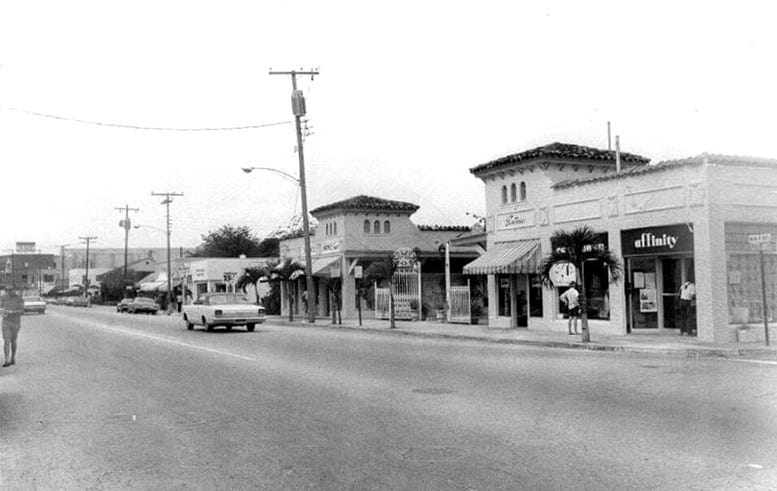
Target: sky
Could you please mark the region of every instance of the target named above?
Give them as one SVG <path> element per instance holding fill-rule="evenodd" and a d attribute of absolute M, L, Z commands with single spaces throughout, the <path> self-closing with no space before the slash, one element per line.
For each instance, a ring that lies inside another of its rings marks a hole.
<path fill-rule="evenodd" d="M 261 1 L 33 1 L 0 3 L 0 214 L 0 249 L 6 252 L 18 241 L 34 241 L 43 252 L 58 252 L 60 245 L 78 246 L 82 236 L 97 236 L 93 247 L 124 247 L 121 206 L 141 209 L 131 215 L 130 247 L 165 247 L 165 207 L 153 192 L 178 192 L 171 206 L 172 246 L 198 246 L 203 235 L 224 225 L 249 226 L 260 239 L 301 213 L 297 183 L 269 171 L 242 173 L 241 166 L 269 167 L 297 176 L 299 172 L 288 76 L 270 75 L 269 70 L 318 69 L 321 75 L 297 79 L 307 103 L 304 151 L 309 209 L 361 194 L 412 202 L 421 207 L 412 218 L 418 224 L 467 225 L 485 211 L 484 185 L 468 169 L 492 159 L 557 141 L 606 148 L 608 120 L 623 149 L 658 161 L 691 156 L 704 152 L 777 158 L 777 136 L 773 122 L 777 109 L 777 34 L 771 2 L 578 2 Z M 175 131 L 132 129 L 104 124 L 183 129 L 257 126 L 261 128 L 224 131 Z M 66 118 L 103 123 L 98 125 L 70 121 Z"/>

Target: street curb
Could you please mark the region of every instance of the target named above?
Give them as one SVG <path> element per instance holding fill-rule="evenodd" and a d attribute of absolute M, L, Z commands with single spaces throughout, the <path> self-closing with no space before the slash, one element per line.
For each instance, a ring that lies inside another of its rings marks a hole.
<path fill-rule="evenodd" d="M 410 336 L 429 339 L 442 339 L 483 342 L 497 344 L 504 344 L 577 350 L 649 354 L 692 359 L 717 359 L 738 358 L 756 354 L 773 353 L 767 350 L 749 349 L 691 348 L 662 348 L 622 345 L 553 341 L 517 339 L 491 338 L 487 337 L 461 334 L 413 331 L 397 328 L 388 328 L 378 329 L 357 326 L 309 323 L 302 321 L 272 323 L 271 319 L 264 322 L 269 325 L 285 326 L 303 328 L 314 328 L 336 330 L 346 329 L 368 333 Z"/>

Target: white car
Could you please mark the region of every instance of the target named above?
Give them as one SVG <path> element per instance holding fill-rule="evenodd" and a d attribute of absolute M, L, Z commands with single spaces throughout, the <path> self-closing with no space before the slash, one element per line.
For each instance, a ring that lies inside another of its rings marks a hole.
<path fill-rule="evenodd" d="M 45 313 L 46 308 L 46 304 L 41 297 L 37 296 L 23 296 L 24 306 L 24 313 L 37 313 L 41 314 Z"/>
<path fill-rule="evenodd" d="M 256 325 L 264 322 L 265 316 L 265 311 L 264 307 L 252 304 L 245 295 L 234 293 L 209 293 L 201 296 L 192 304 L 183 306 L 183 318 L 188 329 L 192 330 L 195 325 L 202 325 L 209 331 L 218 326 L 225 326 L 228 330 L 235 326 L 244 325 L 249 332 L 253 332 Z"/>

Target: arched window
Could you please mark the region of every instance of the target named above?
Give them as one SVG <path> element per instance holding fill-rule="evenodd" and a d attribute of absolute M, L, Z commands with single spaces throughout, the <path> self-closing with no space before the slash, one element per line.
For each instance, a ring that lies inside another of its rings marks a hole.
<path fill-rule="evenodd" d="M 503 185 L 502 188 L 502 204 L 506 204 L 507 202 L 507 189 L 506 185 Z"/>
<path fill-rule="evenodd" d="M 373 233 L 376 234 L 380 234 L 380 222 L 377 220 L 375 220 L 373 226 Z"/>
<path fill-rule="evenodd" d="M 520 201 L 525 201 L 526 199 L 526 183 L 522 181 L 520 184 Z"/>
<path fill-rule="evenodd" d="M 364 220 L 363 226 L 363 230 L 365 234 L 369 234 L 370 232 L 370 221 L 368 220 Z"/>
<path fill-rule="evenodd" d="M 514 183 L 512 183 L 510 187 L 510 200 L 511 202 L 515 202 L 517 199 L 516 184 Z"/>
<path fill-rule="evenodd" d="M 391 232 L 391 228 L 390 221 L 386 220 L 384 222 L 384 234 L 390 234 Z"/>

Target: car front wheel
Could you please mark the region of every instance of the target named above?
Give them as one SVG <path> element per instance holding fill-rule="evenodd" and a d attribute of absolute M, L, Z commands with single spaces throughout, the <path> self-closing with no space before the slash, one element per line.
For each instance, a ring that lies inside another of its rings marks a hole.
<path fill-rule="evenodd" d="M 255 328 L 255 324 L 251 323 L 246 325 L 246 328 L 248 332 L 254 332 Z"/>

